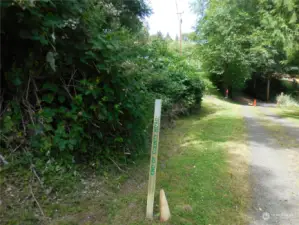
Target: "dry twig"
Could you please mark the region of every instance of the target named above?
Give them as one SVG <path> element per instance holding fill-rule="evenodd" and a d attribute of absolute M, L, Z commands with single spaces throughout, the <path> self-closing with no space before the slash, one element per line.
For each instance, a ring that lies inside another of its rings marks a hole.
<path fill-rule="evenodd" d="M 32 82 L 34 86 L 34 93 L 37 101 L 38 107 L 39 105 L 40 110 L 42 110 L 41 103 L 40 99 L 39 98 L 37 93 L 38 91 L 36 83 L 34 79 L 32 79 Z"/>
<path fill-rule="evenodd" d="M 30 191 L 32 196 L 38 207 L 43 217 L 45 217 L 45 215 L 41 207 L 34 194 L 32 188 L 31 184 L 29 184 Z"/>
<path fill-rule="evenodd" d="M 7 165 L 8 163 L 2 155 L 0 153 L 0 161 L 3 162 L 4 165 Z"/>
<path fill-rule="evenodd" d="M 108 157 L 116 166 L 119 170 L 125 173 L 126 173 L 128 172 L 124 170 L 119 167 L 119 166 L 112 158 Z"/>
<path fill-rule="evenodd" d="M 27 110 L 28 113 L 31 121 L 33 125 L 35 125 L 32 114 L 32 112 L 34 112 L 31 108 L 29 103 L 27 102 L 29 101 L 27 101 L 23 99 L 22 98 L 22 103 L 26 106 Z"/>
<path fill-rule="evenodd" d="M 16 148 L 15 148 L 10 152 L 13 153 L 24 143 L 19 144 Z"/>
<path fill-rule="evenodd" d="M 31 77 L 29 76 L 27 87 L 26 94 L 26 100 L 28 100 L 29 90 L 31 81 Z"/>
<path fill-rule="evenodd" d="M 68 83 L 68 86 L 70 86 L 70 84 L 74 77 L 77 71 L 77 68 L 72 74 L 70 79 Z"/>
<path fill-rule="evenodd" d="M 60 79 L 63 84 L 63 88 L 65 89 L 69 96 L 72 101 L 73 99 L 73 97 L 70 92 L 67 85 L 66 84 L 65 82 L 62 78 Z"/>
<path fill-rule="evenodd" d="M 31 164 L 31 169 L 33 173 L 36 177 L 42 187 L 43 187 L 43 184 L 40 178 L 37 173 L 33 164 Z"/>

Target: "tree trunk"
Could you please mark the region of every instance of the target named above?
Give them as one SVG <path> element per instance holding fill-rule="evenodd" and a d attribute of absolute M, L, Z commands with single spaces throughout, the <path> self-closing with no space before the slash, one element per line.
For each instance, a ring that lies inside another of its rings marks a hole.
<path fill-rule="evenodd" d="M 271 78 L 272 77 L 268 76 L 267 83 L 267 99 L 266 97 L 267 101 L 269 101 L 270 95 L 270 80 Z"/>

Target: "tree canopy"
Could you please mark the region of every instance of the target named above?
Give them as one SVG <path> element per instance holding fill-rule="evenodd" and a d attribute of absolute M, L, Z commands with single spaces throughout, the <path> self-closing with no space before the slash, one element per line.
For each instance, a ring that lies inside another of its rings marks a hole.
<path fill-rule="evenodd" d="M 276 73 L 297 73 L 299 64 L 297 59 L 298 53 L 298 0 L 274 0 L 270 1 L 260 0 L 226 0 L 222 1 L 214 0 L 200 0 L 193 3 L 194 11 L 198 14 L 197 35 L 197 41 L 199 44 L 198 54 L 203 64 L 203 69 L 211 74 L 211 78 L 220 86 L 225 88 L 230 87 L 239 89 L 244 87 L 245 82 L 252 77 L 257 76 L 269 76 Z"/>

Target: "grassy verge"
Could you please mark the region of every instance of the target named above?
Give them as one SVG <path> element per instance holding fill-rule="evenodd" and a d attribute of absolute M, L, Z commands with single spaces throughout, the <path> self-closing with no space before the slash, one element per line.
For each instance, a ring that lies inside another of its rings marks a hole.
<path fill-rule="evenodd" d="M 279 116 L 285 118 L 286 118 L 296 123 L 299 123 L 299 107 L 278 107 L 274 108 L 271 108 L 271 111 L 275 113 Z"/>
<path fill-rule="evenodd" d="M 264 111 L 263 113 L 260 109 L 256 109 L 255 112 L 257 115 L 262 126 L 268 131 L 270 135 L 274 137 L 277 142 L 283 147 L 288 148 L 297 148 L 298 144 L 295 138 L 290 136 L 287 131 L 288 128 L 283 126 L 283 125 L 278 122 L 274 122 L 273 120 L 266 117 Z M 282 116 L 287 114 L 283 114 L 290 110 L 291 109 L 272 108 L 269 108 L 270 111 L 281 117 L 282 117 L 290 119 L 292 118 L 285 116 Z M 295 122 L 299 124 L 299 120 Z M 294 133 L 294 136 L 296 136 L 296 133 Z M 292 119 L 293 121 L 297 119 Z"/>
<path fill-rule="evenodd" d="M 203 109 L 199 115 L 179 120 L 175 129 L 163 132 L 161 139 L 158 172 L 157 176 L 156 217 L 155 222 L 144 221 L 147 185 L 147 167 L 143 178 L 135 183 L 140 185 L 140 189 L 126 194 L 119 195 L 110 206 L 109 215 L 110 213 L 109 224 L 158 224 L 158 193 L 160 188 L 165 188 L 173 219 L 168 224 L 247 224 L 246 214 L 250 199 L 250 194 L 248 186 L 248 152 L 245 145 L 244 122 L 239 112 L 240 107 L 214 98 L 208 98 L 204 100 Z"/>
<path fill-rule="evenodd" d="M 46 216 L 44 224 L 66 225 L 77 224 L 83 225 L 92 224 L 134 225 L 151 224 L 159 224 L 158 201 L 159 188 L 165 189 L 172 215 L 169 224 L 213 224 L 217 225 L 236 224 L 247 224 L 248 220 L 246 216 L 250 202 L 250 194 L 248 182 L 248 161 L 249 155 L 246 145 L 246 139 L 244 121 L 240 112 L 240 106 L 211 97 L 206 97 L 200 114 L 180 119 L 176 123 L 175 128 L 162 130 L 160 144 L 157 179 L 155 209 L 155 221 L 148 221 L 144 220 L 145 214 L 149 158 L 138 161 L 125 172 L 106 171 L 100 175 L 95 173 L 83 179 L 77 184 L 73 184 L 73 189 L 63 196 L 58 196 L 49 201 L 43 201 L 43 195 L 35 194 Z M 31 206 L 37 210 L 30 212 L 30 216 L 23 215 L 22 224 L 32 224 L 33 219 L 40 214 L 37 206 L 32 198 Z M 26 208 L 21 210 L 16 208 L 14 210 L 15 215 L 26 212 Z M 38 220 L 33 224 L 39 224 Z"/>

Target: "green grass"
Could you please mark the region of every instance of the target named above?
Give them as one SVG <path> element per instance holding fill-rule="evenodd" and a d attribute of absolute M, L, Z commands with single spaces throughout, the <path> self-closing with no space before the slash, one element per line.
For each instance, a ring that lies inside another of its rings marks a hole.
<path fill-rule="evenodd" d="M 165 190 L 172 216 L 168 224 L 196 225 L 203 224 L 225 225 L 230 224 L 248 224 L 247 214 L 250 203 L 250 194 L 248 182 L 248 160 L 249 156 L 246 144 L 245 128 L 240 106 L 214 97 L 205 97 L 202 108 L 199 114 L 183 118 L 177 121 L 175 127 L 171 129 L 165 129 L 161 130 L 157 175 L 156 196 L 154 214 L 154 221 L 145 220 L 149 158 L 148 154 L 127 169 L 127 173 L 108 171 L 101 175 L 94 174 L 87 177 L 81 182 L 73 185 L 72 191 L 51 201 L 42 201 L 42 195 L 35 193 L 47 217 L 52 217 L 44 220 L 45 224 L 60 225 L 88 224 L 139 225 L 146 225 L 159 224 L 159 207 L 158 194 L 161 187 Z M 37 206 L 32 205 L 36 210 L 22 216 L 26 220 L 25 224 L 40 224 L 34 220 L 39 213 Z M 15 218 L 18 218 L 17 214 L 25 210 L 15 208 Z"/>
<path fill-rule="evenodd" d="M 299 123 L 299 107 L 278 107 L 274 108 L 270 108 L 272 109 L 270 110 L 276 114 L 281 117 L 286 118 L 296 123 Z"/>
<path fill-rule="evenodd" d="M 298 144 L 295 138 L 290 137 L 287 132 L 287 128 L 283 126 L 279 123 L 271 120 L 266 117 L 263 111 L 259 109 L 255 109 L 255 114 L 256 114 L 260 124 L 267 130 L 269 134 L 275 138 L 275 141 L 283 147 L 286 148 L 294 149 L 298 147 Z M 271 111 L 275 112 L 278 114 L 283 111 L 280 109 L 271 109 Z M 295 133 L 294 136 L 296 135 Z"/>
<path fill-rule="evenodd" d="M 160 145 L 156 192 L 155 219 L 154 223 L 144 220 L 146 203 L 147 179 L 139 182 L 144 184 L 139 191 L 135 191 L 125 196 L 118 196 L 110 209 L 109 224 L 158 224 L 158 195 L 160 187 L 165 190 L 172 215 L 170 224 L 246 224 L 247 220 L 246 214 L 250 199 L 247 175 L 247 165 L 248 153 L 244 144 L 245 140 L 244 122 L 239 111 L 239 106 L 213 98 L 209 98 L 204 101 L 203 109 L 200 115 L 190 117 L 179 120 L 175 129 L 162 132 Z"/>
<path fill-rule="evenodd" d="M 299 107 L 295 107 L 297 108 L 289 109 L 281 109 L 281 111 L 277 114 L 280 115 L 282 117 L 294 119 L 299 121 Z"/>

